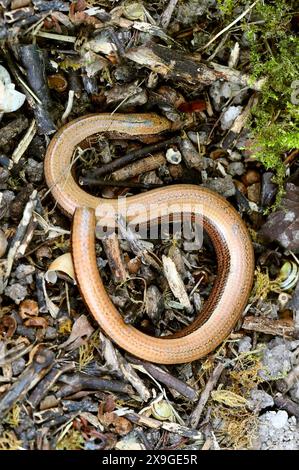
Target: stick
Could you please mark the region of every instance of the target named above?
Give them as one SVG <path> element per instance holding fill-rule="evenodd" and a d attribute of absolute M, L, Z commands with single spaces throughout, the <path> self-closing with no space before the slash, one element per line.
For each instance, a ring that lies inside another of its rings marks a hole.
<path fill-rule="evenodd" d="M 53 366 L 54 354 L 52 351 L 41 348 L 35 355 L 31 364 L 27 367 L 0 401 L 0 419 L 4 418 L 14 405 L 16 401 L 22 401 L 26 393 L 38 383 Z"/>
<path fill-rule="evenodd" d="M 165 30 L 168 28 L 172 15 L 176 6 L 178 2 L 178 0 L 170 0 L 168 5 L 164 11 L 161 16 L 160 23 L 162 28 Z"/>
<path fill-rule="evenodd" d="M 169 146 L 178 143 L 180 139 L 179 137 L 173 137 L 173 138 L 151 145 L 142 148 L 131 152 L 102 166 L 101 168 L 95 169 L 90 172 L 86 172 L 85 175 L 92 177 L 99 176 L 103 176 L 125 166 L 130 163 L 146 155 L 152 154 Z"/>
<path fill-rule="evenodd" d="M 288 338 L 293 338 L 295 330 L 294 324 L 293 320 L 283 319 L 274 320 L 269 318 L 249 316 L 246 316 L 243 321 L 242 328 L 246 330 L 260 332 L 265 334 L 269 334 L 274 336 L 279 335 Z"/>
<path fill-rule="evenodd" d="M 141 426 L 146 426 L 153 429 L 162 429 L 166 431 L 181 435 L 181 436 L 186 437 L 193 440 L 202 441 L 203 437 L 201 432 L 176 423 L 166 422 L 162 422 L 158 420 L 144 416 L 138 414 L 130 411 L 124 415 L 128 420 L 132 422 Z"/>
<path fill-rule="evenodd" d="M 299 405 L 289 398 L 280 394 L 279 394 L 274 397 L 274 402 L 276 406 L 283 409 L 287 411 L 289 415 L 292 415 L 299 419 Z"/>
<path fill-rule="evenodd" d="M 105 187 L 109 186 L 114 187 L 128 188 L 147 189 L 152 189 L 161 187 L 164 184 L 138 183 L 122 181 L 113 181 L 109 180 L 109 181 L 99 178 L 85 177 L 80 177 L 79 180 L 79 184 L 83 186 L 94 186 Z"/>
<path fill-rule="evenodd" d="M 127 272 L 122 259 L 120 247 L 119 243 L 118 238 L 115 232 L 114 232 L 109 235 L 103 238 L 102 241 L 103 247 L 106 254 L 111 273 L 114 283 L 120 283 L 125 282 L 128 276 Z"/>
<path fill-rule="evenodd" d="M 101 333 L 100 334 L 102 350 L 104 357 L 106 361 L 106 365 L 113 373 L 117 372 L 118 375 L 120 375 L 133 386 L 140 396 L 143 401 L 147 401 L 152 397 L 151 393 L 137 374 L 133 368 L 120 354 L 115 348 L 112 342 Z"/>
<path fill-rule="evenodd" d="M 257 0 L 252 4 L 240 15 L 232 22 L 227 26 L 215 35 L 203 48 L 203 50 L 210 46 L 215 40 L 227 31 L 233 26 L 237 23 L 252 10 L 259 0 Z"/>
<path fill-rule="evenodd" d="M 198 402 L 190 417 L 190 426 L 195 429 L 197 428 L 202 415 L 203 411 L 212 391 L 215 387 L 222 373 L 226 366 L 226 364 L 218 363 L 206 384 L 205 388 L 202 393 Z"/>
<path fill-rule="evenodd" d="M 144 369 L 158 381 L 162 383 L 171 389 L 176 390 L 179 394 L 192 401 L 196 400 L 198 396 L 196 390 L 181 380 L 178 379 L 172 375 L 168 372 L 157 366 L 130 356 L 129 361 L 134 364 L 142 365 Z"/>
<path fill-rule="evenodd" d="M 97 391 L 99 390 L 116 392 L 123 393 L 130 395 L 134 394 L 131 386 L 119 381 L 115 381 L 102 379 L 94 376 L 88 376 L 82 373 L 78 373 L 71 375 L 61 375 L 59 381 L 66 383 L 56 394 L 56 398 L 61 398 L 67 396 L 73 395 L 73 394 L 83 390 L 92 390 Z"/>

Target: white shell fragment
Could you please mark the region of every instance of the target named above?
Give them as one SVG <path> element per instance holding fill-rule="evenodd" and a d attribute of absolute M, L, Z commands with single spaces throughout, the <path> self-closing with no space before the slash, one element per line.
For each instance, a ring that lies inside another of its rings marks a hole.
<path fill-rule="evenodd" d="M 9 74 L 5 68 L 0 65 L 0 113 L 6 113 L 13 112 L 20 108 L 24 104 L 26 97 L 23 93 L 18 92 L 15 88 L 15 85 L 11 81 Z"/>
<path fill-rule="evenodd" d="M 72 279 L 75 281 L 75 275 L 72 258 L 71 253 L 65 253 L 54 260 L 50 265 L 46 273 L 45 272 L 45 277 L 46 281 L 55 284 L 57 280 L 57 272 L 61 272 L 66 274 Z"/>
<path fill-rule="evenodd" d="M 169 163 L 176 165 L 180 163 L 182 159 L 182 156 L 180 152 L 171 148 L 169 148 L 166 152 L 166 158 Z"/>
<path fill-rule="evenodd" d="M 281 281 L 280 286 L 282 290 L 286 290 L 286 291 L 292 288 L 297 284 L 299 277 L 299 270 L 298 266 L 295 262 L 291 261 L 286 261 L 283 265 L 280 271 L 280 275 L 279 276 Z"/>
<path fill-rule="evenodd" d="M 161 421 L 167 420 L 169 421 L 173 421 L 174 419 L 172 406 L 165 400 L 161 400 L 152 404 L 152 416 L 157 419 Z"/>

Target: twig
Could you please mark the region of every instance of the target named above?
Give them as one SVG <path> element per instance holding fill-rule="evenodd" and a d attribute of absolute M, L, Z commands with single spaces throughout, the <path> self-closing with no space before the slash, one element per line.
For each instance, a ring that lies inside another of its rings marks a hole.
<path fill-rule="evenodd" d="M 157 366 L 130 356 L 129 361 L 134 364 L 142 365 L 144 369 L 158 381 L 162 383 L 171 389 L 176 390 L 179 394 L 192 401 L 196 400 L 198 396 L 196 390 L 181 380 L 178 379 L 172 375 L 168 372 Z"/>
<path fill-rule="evenodd" d="M 215 35 L 202 49 L 203 50 L 210 46 L 215 40 L 227 31 L 233 26 L 237 23 L 252 10 L 259 0 L 257 0 L 252 4 L 240 15 L 232 22 L 227 26 Z"/>
<path fill-rule="evenodd" d="M 47 39 L 53 39 L 53 40 L 66 42 L 75 43 L 77 38 L 75 37 L 77 36 L 70 36 L 59 34 L 52 33 L 41 31 L 40 31 L 36 33 L 36 36 L 41 37 L 43 37 Z"/>
<path fill-rule="evenodd" d="M 80 391 L 85 390 L 90 390 L 97 391 L 99 390 L 116 392 L 123 393 L 130 395 L 134 394 L 131 386 L 119 381 L 115 381 L 102 379 L 94 376 L 88 376 L 82 373 L 78 373 L 71 375 L 64 375 L 60 376 L 59 381 L 66 383 L 56 394 L 56 398 L 61 398 L 72 395 Z"/>
<path fill-rule="evenodd" d="M 160 20 L 161 27 L 165 30 L 168 28 L 172 15 L 176 6 L 178 2 L 178 0 L 170 0 L 166 8 L 162 14 Z"/>
<path fill-rule="evenodd" d="M 103 354 L 105 358 L 108 369 L 115 373 L 115 372 L 131 384 L 135 389 L 142 399 L 144 401 L 148 401 L 149 398 L 151 398 L 151 393 L 129 363 L 125 360 L 115 348 L 111 341 L 101 333 L 100 335 Z"/>
<path fill-rule="evenodd" d="M 122 259 L 120 247 L 119 243 L 118 238 L 115 232 L 114 232 L 109 235 L 103 238 L 102 237 L 102 242 L 104 250 L 106 254 L 111 273 L 113 279 L 115 283 L 120 283 L 125 282 L 128 277 L 128 274 Z"/>
<path fill-rule="evenodd" d="M 125 181 L 136 176 L 142 175 L 147 172 L 155 170 L 159 168 L 166 163 L 166 157 L 161 153 L 157 153 L 159 154 L 149 156 L 131 164 L 127 166 L 112 173 L 111 177 L 112 177 L 114 181 Z"/>
<path fill-rule="evenodd" d="M 130 182 L 122 181 L 117 181 L 105 180 L 100 178 L 84 177 L 80 177 L 79 180 L 79 184 L 83 186 L 92 186 L 105 187 L 109 186 L 110 187 L 133 188 L 140 189 L 151 189 L 158 188 L 164 185 L 162 184 L 164 183 L 159 184 L 145 183 L 137 183 L 129 181 Z"/>
<path fill-rule="evenodd" d="M 69 363 L 60 368 L 56 366 L 44 377 L 33 391 L 27 400 L 31 407 L 35 409 L 46 395 L 51 388 L 57 381 L 61 375 L 65 373 L 75 369 L 75 363 Z"/>
<path fill-rule="evenodd" d="M 241 131 L 245 125 L 250 115 L 252 108 L 257 105 L 258 100 L 257 95 L 253 94 L 250 98 L 246 106 L 239 116 L 235 120 L 232 126 L 224 138 L 221 146 L 225 149 L 232 147 L 234 141 Z"/>
<path fill-rule="evenodd" d="M 31 142 L 36 133 L 37 129 L 36 123 L 35 119 L 33 119 L 26 133 L 17 146 L 14 151 L 12 155 L 12 162 L 10 166 L 10 170 L 12 168 L 13 164 L 17 164 L 23 155 L 25 153 Z"/>
<path fill-rule="evenodd" d="M 53 365 L 54 354 L 52 351 L 45 349 L 40 349 L 35 355 L 32 362 L 18 378 L 18 379 L 0 401 L 0 419 L 3 419 L 14 405 L 16 401 L 22 401 L 26 393 L 36 385 L 45 375 L 49 371 Z"/>
<path fill-rule="evenodd" d="M 86 172 L 85 175 L 91 177 L 99 176 L 103 176 L 125 166 L 130 163 L 146 155 L 152 154 L 167 147 L 171 145 L 179 142 L 180 137 L 173 137 L 173 138 L 151 145 L 142 148 L 135 151 L 130 152 L 122 157 L 119 158 L 102 166 L 101 168 L 95 169 L 90 172 Z"/>
<path fill-rule="evenodd" d="M 69 90 L 68 96 L 68 100 L 66 108 L 62 116 L 61 121 L 63 123 L 65 123 L 68 117 L 71 112 L 73 105 L 74 98 L 75 94 L 75 91 L 73 90 Z"/>
<path fill-rule="evenodd" d="M 164 422 L 155 419 L 140 415 L 136 413 L 129 411 L 123 415 L 130 421 L 141 426 L 145 426 L 154 429 L 162 429 L 166 431 L 178 434 L 184 437 L 188 437 L 190 439 L 198 441 L 202 441 L 203 437 L 201 432 L 176 423 Z"/>
<path fill-rule="evenodd" d="M 243 321 L 242 328 L 246 330 L 260 332 L 265 334 L 269 334 L 274 336 L 279 335 L 288 338 L 293 338 L 295 330 L 294 324 L 293 320 L 284 319 L 280 319 L 276 320 L 262 317 L 246 316 Z"/>
<path fill-rule="evenodd" d="M 280 395 L 282 394 L 277 394 L 274 398 L 274 402 L 275 404 L 278 408 L 283 409 L 287 411 L 289 415 L 294 416 L 299 419 L 299 408 L 298 403 L 296 403 L 292 400 L 286 396 Z"/>
<path fill-rule="evenodd" d="M 22 241 L 25 236 L 28 226 L 31 220 L 33 215 L 33 211 L 34 211 L 38 202 L 38 195 L 36 190 L 34 190 L 30 197 L 28 202 L 25 207 L 22 218 L 19 225 L 8 252 L 7 259 L 6 269 L 3 286 L 5 288 L 11 272 L 14 260 L 17 254 Z"/>
<path fill-rule="evenodd" d="M 201 418 L 203 411 L 212 391 L 215 387 L 221 375 L 227 364 L 222 363 L 218 363 L 213 372 L 209 378 L 197 404 L 190 417 L 190 426 L 195 429 L 197 428 Z"/>

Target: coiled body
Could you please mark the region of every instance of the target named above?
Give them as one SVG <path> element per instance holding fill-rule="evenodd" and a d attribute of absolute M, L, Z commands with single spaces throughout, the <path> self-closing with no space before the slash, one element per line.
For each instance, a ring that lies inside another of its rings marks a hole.
<path fill-rule="evenodd" d="M 188 208 L 188 213 L 201 215 L 204 228 L 208 233 L 216 251 L 218 267 L 218 275 L 210 296 L 198 318 L 189 326 L 171 337 L 159 338 L 149 336 L 126 324 L 108 296 L 98 272 L 95 251 L 95 210 L 102 210 L 106 207 L 117 209 L 117 201 L 94 197 L 84 192 L 77 184 L 70 171 L 75 146 L 87 137 L 98 132 L 115 131 L 132 135 L 147 135 L 159 133 L 169 128 L 168 121 L 153 114 L 139 115 L 107 115 L 103 114 L 84 117 L 70 123 L 60 130 L 53 139 L 48 149 L 45 162 L 45 177 L 54 197 L 61 208 L 70 215 L 74 215 L 72 233 L 72 252 L 77 281 L 83 298 L 91 312 L 102 328 L 117 344 L 134 355 L 152 362 L 167 364 L 183 363 L 197 359 L 209 353 L 228 336 L 245 307 L 252 285 L 254 265 L 253 249 L 246 227 L 235 209 L 222 197 L 207 189 L 191 185 L 177 185 L 151 191 L 126 198 L 127 212 L 130 213 L 130 207 L 137 203 L 145 209 L 139 214 L 138 223 L 145 226 L 149 222 L 158 223 L 158 208 L 164 205 L 174 207 L 170 211 L 174 221 Z M 157 207 L 157 213 L 149 209 Z"/>

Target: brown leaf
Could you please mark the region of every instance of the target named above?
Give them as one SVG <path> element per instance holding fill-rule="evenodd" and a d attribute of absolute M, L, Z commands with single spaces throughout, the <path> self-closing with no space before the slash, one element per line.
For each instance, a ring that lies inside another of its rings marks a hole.
<path fill-rule="evenodd" d="M 276 242 L 286 249 L 295 251 L 299 251 L 299 187 L 292 183 L 287 183 L 285 196 L 282 200 L 282 203 L 280 208 L 269 216 L 267 221 L 260 230 L 259 234 L 265 241 Z"/>
<path fill-rule="evenodd" d="M 125 435 L 129 433 L 132 429 L 132 425 L 129 420 L 123 417 L 118 417 L 115 413 L 111 412 L 112 413 L 105 413 L 100 417 L 99 418 L 101 422 L 105 427 L 109 427 L 112 426 L 114 431 L 119 435 Z"/>
<path fill-rule="evenodd" d="M 7 339 L 13 336 L 17 327 L 17 323 L 15 319 L 13 317 L 6 315 L 0 320 L 0 335 L 1 337 L 4 333 L 5 338 Z"/>
<path fill-rule="evenodd" d="M 76 349 L 79 347 L 90 337 L 94 330 L 90 323 L 85 315 L 81 315 L 75 322 L 72 328 L 71 334 L 67 340 L 58 347 L 60 348 L 64 348 L 69 351 Z"/>
<path fill-rule="evenodd" d="M 22 319 L 24 319 L 30 317 L 37 316 L 39 312 L 39 310 L 38 303 L 34 300 L 27 299 L 27 300 L 22 301 L 19 308 L 19 312 Z"/>
<path fill-rule="evenodd" d="M 28 318 L 24 323 L 26 327 L 31 327 L 47 328 L 48 324 L 48 322 L 45 318 L 41 317 L 36 317 L 32 318 Z"/>

